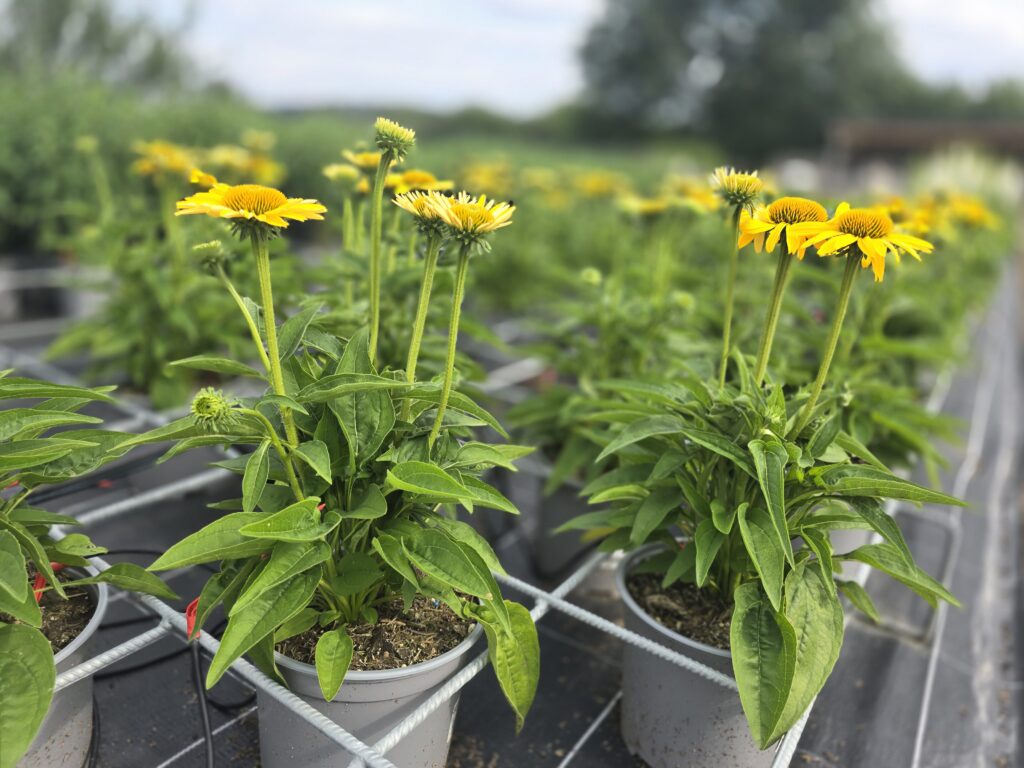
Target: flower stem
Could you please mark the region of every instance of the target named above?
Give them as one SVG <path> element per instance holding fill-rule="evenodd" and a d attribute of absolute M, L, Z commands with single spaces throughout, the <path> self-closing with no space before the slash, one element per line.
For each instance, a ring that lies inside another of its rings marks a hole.
<path fill-rule="evenodd" d="M 251 241 L 256 258 L 267 345 L 271 382 L 275 395 L 288 396 L 285 388 L 280 358 L 273 301 L 268 243 L 265 235 L 253 234 Z M 289 444 L 293 447 L 298 446 L 298 438 L 290 410 L 282 407 L 280 412 Z"/>
<path fill-rule="evenodd" d="M 741 207 L 735 207 L 732 223 L 732 249 L 727 280 L 724 317 L 723 322 L 723 347 L 719 370 L 719 386 L 724 388 L 730 347 L 731 326 L 732 322 L 735 284 L 738 266 L 738 254 L 739 250 L 737 236 Z"/>
<path fill-rule="evenodd" d="M 468 269 L 470 247 L 464 244 L 459 253 L 450 317 L 447 354 L 444 379 L 436 417 L 428 439 L 428 445 L 432 447 L 440 431 L 452 387 L 457 340 L 461 311 L 461 305 L 464 297 L 466 276 Z"/>
<path fill-rule="evenodd" d="M 848 253 L 835 314 L 827 342 L 823 358 L 809 398 L 802 408 L 794 426 L 787 439 L 795 439 L 809 422 L 824 386 L 837 345 L 848 306 L 854 280 L 860 265 L 860 258 L 854 252 Z"/>
<path fill-rule="evenodd" d="M 354 250 L 356 246 L 357 240 L 355 229 L 355 220 L 351 197 L 346 195 L 343 205 L 342 222 L 342 237 L 343 247 L 350 251 Z"/>
<path fill-rule="evenodd" d="M 370 276 L 370 325 L 369 354 L 371 362 L 375 362 L 377 353 L 380 319 L 381 263 L 382 229 L 382 203 L 386 174 L 392 162 L 392 153 L 385 151 L 381 155 L 376 172 L 373 187 L 371 191 L 371 214 L 370 233 L 371 243 L 369 272 Z"/>
<path fill-rule="evenodd" d="M 265 350 L 263 341 L 260 335 L 257 324 L 245 304 L 243 300 L 226 274 L 222 265 L 218 264 L 216 268 L 218 277 L 232 297 L 245 319 L 251 335 L 268 376 L 271 375 L 271 365 Z"/>
<path fill-rule="evenodd" d="M 428 241 L 424 262 L 424 267 L 420 294 L 408 352 L 406 368 L 406 381 L 411 384 L 415 382 L 415 376 L 428 310 L 433 280 L 441 244 L 441 237 L 435 234 Z M 407 397 L 402 405 L 401 417 L 402 421 L 408 421 L 411 414 L 411 400 Z"/>
<path fill-rule="evenodd" d="M 792 261 L 792 256 L 783 243 L 777 264 L 769 309 L 766 318 L 760 343 L 755 369 L 754 378 L 755 384 L 760 385 L 765 375 L 781 310 L 782 302 L 785 292 L 789 271 Z"/>

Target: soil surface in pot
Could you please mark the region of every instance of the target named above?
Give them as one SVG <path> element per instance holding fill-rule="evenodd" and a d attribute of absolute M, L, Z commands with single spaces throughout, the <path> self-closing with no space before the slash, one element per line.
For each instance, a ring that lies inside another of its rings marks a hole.
<path fill-rule="evenodd" d="M 55 654 L 73 641 L 82 633 L 94 614 L 96 607 L 91 594 L 84 588 L 73 587 L 65 590 L 68 599 L 63 599 L 52 590 L 48 590 L 43 593 L 39 603 L 42 616 L 41 632 L 48 639 Z M 0 613 L 0 622 L 14 623 L 14 619 L 6 614 Z M 56 577 L 63 582 L 73 580 L 74 576 L 60 573 Z M 29 579 L 30 585 L 34 578 L 34 573 Z"/>
<path fill-rule="evenodd" d="M 724 650 L 730 650 L 729 635 L 732 607 L 719 599 L 707 590 L 702 590 L 690 583 L 677 582 L 666 589 L 661 586 L 662 576 L 655 574 L 633 574 L 627 577 L 627 587 L 635 602 L 661 625 L 692 640 Z"/>
<path fill-rule="evenodd" d="M 456 647 L 468 636 L 474 624 L 456 616 L 448 606 L 442 603 L 435 606 L 431 600 L 417 596 L 408 612 L 404 611 L 401 598 L 378 607 L 379 621 L 375 624 L 353 624 L 346 628 L 353 641 L 353 655 L 350 670 L 378 671 L 402 668 L 430 660 Z M 277 651 L 288 657 L 311 665 L 315 663 L 315 645 L 325 630 L 319 627 L 315 628 L 277 644 Z"/>

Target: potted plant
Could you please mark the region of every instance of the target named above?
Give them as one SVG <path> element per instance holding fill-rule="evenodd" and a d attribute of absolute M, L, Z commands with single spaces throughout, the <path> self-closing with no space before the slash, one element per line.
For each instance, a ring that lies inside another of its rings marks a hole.
<path fill-rule="evenodd" d="M 83 765 L 92 736 L 92 682 L 90 677 L 54 694 L 55 676 L 90 658 L 95 635 L 106 611 L 108 584 L 173 600 L 177 596 L 156 577 L 135 564 L 119 563 L 99 573 L 86 558 L 106 552 L 81 532 L 60 536 L 53 528 L 76 525 L 75 519 L 33 506 L 31 495 L 38 487 L 83 475 L 124 452 L 120 446 L 128 436 L 92 427 L 101 420 L 78 412 L 88 403 L 111 400 L 108 388 L 90 389 L 13 376 L 5 370 L 0 373 L 0 400 L 16 402 L 0 412 L 0 539 L 0 768 L 43 768 L 50 765 Z M 65 431 L 48 434 L 57 427 Z"/>
<path fill-rule="evenodd" d="M 813 201 L 786 197 L 749 217 L 745 212 L 760 189 L 756 175 L 722 171 L 716 176 L 724 199 L 731 206 L 740 246 L 759 233 L 771 250 L 781 243 L 776 279 L 755 364 L 729 346 L 727 322 L 722 359 L 733 363 L 710 382 L 692 376 L 625 394 L 602 458 L 616 456 L 618 463 L 591 492 L 614 505 L 579 521 L 579 528 L 600 529 L 608 545 L 635 551 L 621 564 L 618 579 L 628 628 L 735 677 L 738 693 L 627 645 L 623 671 L 622 731 L 628 747 L 654 766 L 730 764 L 769 765 L 773 756 L 766 752 L 801 716 L 827 680 L 844 638 L 842 594 L 872 618 L 877 615 L 864 589 L 836 574 L 840 563 L 854 560 L 891 575 L 930 602 L 956 600 L 946 589 L 916 566 L 898 526 L 883 505 L 887 499 L 958 505 L 958 500 L 894 476 L 868 449 L 842 428 L 843 400 L 825 385 L 853 284 L 863 265 L 882 280 L 886 253 L 899 249 L 914 255 L 931 250 L 929 243 L 897 233 L 884 212 L 840 206 L 831 218 Z M 811 386 L 794 391 L 766 378 L 771 347 L 791 260 L 813 245 L 820 256 L 836 256 L 845 263 L 842 285 L 818 374 Z M 870 529 L 882 540 L 847 551 L 833 549 L 831 533 L 850 528 Z M 739 270 L 730 267 L 730 283 Z"/>
<path fill-rule="evenodd" d="M 213 686 L 236 659 L 246 653 L 261 669 L 366 742 L 380 738 L 462 666 L 480 635 L 485 635 L 492 665 L 520 728 L 534 696 L 539 669 L 537 634 L 527 608 L 503 599 L 491 571 L 502 568 L 487 542 L 454 515 L 455 509 L 495 508 L 514 514 L 514 506 L 479 476 L 493 466 L 509 466 L 529 449 L 472 441 L 472 428 L 486 425 L 501 432 L 493 417 L 452 386 L 460 313 L 470 258 L 488 250 L 487 235 L 511 222 L 513 207 L 481 198 L 412 192 L 398 203 L 420 221 L 428 242 L 421 293 L 405 370 L 377 369 L 374 339 L 379 339 L 380 244 L 371 226 L 369 325 L 345 341 L 320 328 L 315 307 L 277 326 L 267 241 L 294 220 L 320 219 L 326 208 L 313 200 L 289 199 L 274 188 L 217 184 L 178 203 L 178 214 L 205 214 L 230 220 L 237 234 L 250 242 L 261 289 L 260 303 L 237 301 L 265 370 L 246 371 L 269 385 L 265 396 L 239 401 L 208 388 L 195 397 L 191 415 L 134 439 L 133 445 L 173 439 L 172 455 L 205 444 L 255 445 L 253 453 L 220 464 L 242 475 L 242 497 L 216 505 L 230 513 L 174 545 L 150 567 L 156 571 L 209 562 L 221 563 L 189 610 L 192 636 L 217 607 L 229 617 L 206 680 Z M 336 765 L 345 751 L 319 734 L 297 731 L 291 714 L 266 697 L 260 697 L 262 765 Z M 433 273 L 441 247 L 454 251 L 456 264 L 445 369 L 441 381 L 420 381 L 415 374 Z M 446 758 L 455 698 L 389 753 L 398 765 L 441 766 Z M 376 125 L 382 170 L 411 147 L 414 133 L 382 118 Z M 381 170 L 372 194 L 371 221 L 380 225 Z M 211 358 L 208 367 L 242 369 L 236 361 Z"/>

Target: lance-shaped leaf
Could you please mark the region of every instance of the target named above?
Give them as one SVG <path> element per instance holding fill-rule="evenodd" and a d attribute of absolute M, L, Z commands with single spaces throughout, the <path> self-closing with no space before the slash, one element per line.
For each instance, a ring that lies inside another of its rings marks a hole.
<path fill-rule="evenodd" d="M 243 376 L 259 378 L 265 378 L 265 373 L 242 363 L 227 358 L 212 356 L 198 355 L 170 362 L 170 366 L 197 370 L 208 371 L 236 376 Z"/>
<path fill-rule="evenodd" d="M 750 509 L 742 505 L 738 511 L 738 519 L 743 542 L 759 576 L 765 592 L 774 610 L 782 610 L 782 594 L 785 564 L 785 555 L 781 548 L 771 520 L 767 513 L 759 509 Z"/>
<path fill-rule="evenodd" d="M 775 531 L 779 541 L 779 545 L 790 565 L 794 565 L 794 558 L 791 539 L 788 528 L 785 505 L 785 467 L 788 460 L 788 454 L 782 443 L 754 440 L 748 443 L 748 448 L 753 459 L 757 477 Z"/>
<path fill-rule="evenodd" d="M 633 422 L 625 427 L 602 451 L 596 459 L 600 461 L 622 449 L 637 442 L 653 437 L 679 434 L 683 429 L 683 421 L 677 417 L 671 416 L 656 416 Z"/>
<path fill-rule="evenodd" d="M 259 539 L 270 539 L 279 541 L 300 542 L 322 539 L 337 527 L 341 519 L 336 512 L 329 511 L 323 515 L 323 520 L 317 508 L 320 502 L 319 497 L 310 497 L 287 507 L 282 510 L 245 525 L 238 531 L 244 536 Z"/>
<path fill-rule="evenodd" d="M 817 482 L 829 492 L 846 497 L 856 497 L 860 496 L 898 499 L 916 502 L 966 506 L 965 502 L 943 493 L 929 489 L 898 477 L 887 471 L 866 465 L 843 464 L 826 468 L 817 475 Z"/>
<path fill-rule="evenodd" d="M 511 631 L 503 631 L 500 626 L 489 622 L 481 622 L 488 640 L 488 655 L 503 693 L 515 713 L 517 733 L 522 729 L 526 715 L 533 703 L 539 679 L 540 667 L 539 641 L 536 628 L 529 612 L 523 605 L 509 601 L 504 601 L 511 625 Z"/>
<path fill-rule="evenodd" d="M 168 570 L 196 564 L 228 559 L 242 558 L 258 554 L 269 548 L 270 544 L 262 540 L 249 538 L 240 532 L 241 528 L 267 518 L 263 513 L 248 513 L 240 512 L 227 515 L 217 520 L 173 545 L 148 568 L 152 571 Z"/>
<path fill-rule="evenodd" d="M 741 584 L 734 593 L 734 607 L 730 631 L 730 646 L 734 673 L 742 706 L 755 742 L 763 749 L 769 745 L 783 714 L 792 687 L 796 657 L 796 633 L 785 616 L 773 608 L 758 581 Z"/>
<path fill-rule="evenodd" d="M 270 558 L 254 580 L 248 583 L 232 606 L 231 615 L 244 609 L 269 589 L 326 561 L 331 555 L 330 545 L 322 541 L 310 542 L 279 542 L 273 547 Z"/>
<path fill-rule="evenodd" d="M 49 642 L 41 633 L 27 626 L 14 624 L 0 624 L 0 768 L 14 768 L 33 741 L 49 709 L 53 694 L 56 671 Z"/>
<path fill-rule="evenodd" d="M 325 701 L 332 701 L 337 694 L 349 669 L 353 654 L 353 642 L 347 633 L 342 629 L 336 629 L 324 633 L 317 642 L 315 649 L 315 664 L 319 685 Z"/>
<path fill-rule="evenodd" d="M 270 465 L 268 451 L 270 444 L 270 439 L 263 441 L 259 446 L 248 458 L 245 465 L 242 484 L 242 493 L 243 511 L 248 513 L 253 511 L 257 506 L 266 487 L 269 475 Z"/>

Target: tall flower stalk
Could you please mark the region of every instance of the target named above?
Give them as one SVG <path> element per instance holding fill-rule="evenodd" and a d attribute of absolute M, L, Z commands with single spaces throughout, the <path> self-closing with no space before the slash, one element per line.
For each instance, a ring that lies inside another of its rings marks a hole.
<path fill-rule="evenodd" d="M 376 131 L 375 142 L 380 151 L 380 155 L 371 192 L 370 255 L 369 273 L 370 291 L 369 305 L 370 313 L 369 353 L 371 362 L 375 362 L 378 346 L 380 322 L 381 271 L 382 251 L 382 211 L 383 195 L 388 172 L 392 165 L 403 160 L 406 154 L 415 145 L 415 132 L 383 117 L 377 119 L 375 126 Z"/>
<path fill-rule="evenodd" d="M 735 282 L 738 269 L 739 235 L 740 218 L 743 211 L 752 209 L 754 203 L 763 188 L 763 182 L 758 177 L 756 171 L 750 173 L 738 172 L 732 168 L 718 167 L 711 176 L 711 184 L 720 198 L 732 208 L 731 225 L 732 246 L 727 277 L 723 322 L 722 351 L 719 368 L 719 386 L 724 387 L 731 344 L 731 330 L 734 307 Z"/>
<path fill-rule="evenodd" d="M 428 438 L 428 444 L 432 447 L 439 434 L 450 396 L 454 378 L 454 367 L 462 304 L 465 293 L 465 285 L 472 245 L 464 243 L 459 252 L 455 281 L 453 289 L 448 332 L 448 341 L 443 384 L 435 420 Z"/>
<path fill-rule="evenodd" d="M 406 363 L 406 379 L 409 384 L 415 383 L 419 355 L 425 328 L 434 277 L 442 241 L 440 234 L 435 234 L 429 238 L 424 258 L 424 266 L 420 292 Z M 411 399 L 407 398 L 403 403 L 401 415 L 402 421 L 408 421 L 411 415 Z"/>

